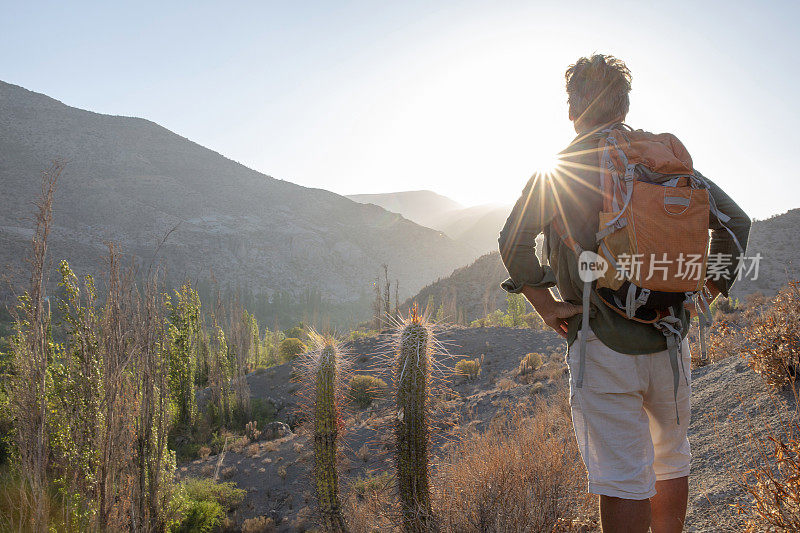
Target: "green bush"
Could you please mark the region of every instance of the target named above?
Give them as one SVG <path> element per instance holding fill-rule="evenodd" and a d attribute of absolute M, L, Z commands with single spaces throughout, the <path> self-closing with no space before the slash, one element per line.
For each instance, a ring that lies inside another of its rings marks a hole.
<path fill-rule="evenodd" d="M 226 515 L 222 507 L 218 502 L 212 501 L 204 501 L 188 500 L 184 507 L 182 520 L 177 525 L 172 528 L 172 533 L 207 533 L 213 531 L 219 526 Z"/>
<path fill-rule="evenodd" d="M 498 309 L 488 314 L 486 317 L 475 320 L 470 323 L 471 327 L 513 327 L 513 318 L 508 315 L 501 310 Z"/>
<path fill-rule="evenodd" d="M 366 408 L 375 400 L 385 396 L 387 389 L 387 384 L 381 379 L 370 375 L 360 374 L 352 377 L 350 381 L 350 394 L 352 399 L 355 404 L 362 408 Z"/>
<path fill-rule="evenodd" d="M 549 328 L 545 323 L 541 317 L 537 312 L 533 311 L 522 316 L 524 324 L 529 328 L 536 330 L 548 330 Z"/>
<path fill-rule="evenodd" d="M 217 483 L 210 479 L 187 478 L 182 484 L 185 497 L 190 500 L 199 501 L 213 501 L 218 503 L 226 513 L 231 510 L 235 509 L 243 500 L 246 494 L 245 490 L 237 488 L 235 482 L 229 482 Z"/>
<path fill-rule="evenodd" d="M 375 336 L 378 333 L 374 330 L 352 330 L 349 336 L 350 340 L 359 340 Z"/>
<path fill-rule="evenodd" d="M 275 420 L 276 409 L 272 402 L 264 398 L 251 398 L 251 413 L 250 417 L 252 421 L 256 421 L 259 428 L 263 428 L 269 423 Z"/>
<path fill-rule="evenodd" d="M 477 359 L 472 360 L 461 360 L 456 363 L 455 368 L 456 374 L 469 380 L 473 380 L 477 378 L 481 371 L 481 362 Z"/>
<path fill-rule="evenodd" d="M 308 350 L 307 347 L 299 338 L 286 338 L 279 344 L 278 351 L 280 359 L 284 362 L 289 361 Z"/>
<path fill-rule="evenodd" d="M 287 338 L 295 338 L 303 340 L 308 340 L 308 333 L 303 324 L 300 325 L 292 327 L 283 331 L 284 336 Z"/>

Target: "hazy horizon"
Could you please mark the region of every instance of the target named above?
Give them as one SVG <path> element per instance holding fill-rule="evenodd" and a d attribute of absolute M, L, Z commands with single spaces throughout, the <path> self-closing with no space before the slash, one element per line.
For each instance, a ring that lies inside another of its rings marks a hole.
<path fill-rule="evenodd" d="M 744 5 L 675 3 L 662 10 L 633 3 L 561 6 L 506 2 L 491 8 L 473 1 L 434 6 L 423 3 L 383 6 L 356 2 L 334 5 L 318 3 L 295 6 L 252 4 L 232 6 L 139 4 L 134 8 L 118 6 L 12 5 L 0 25 L 5 80 L 89 111 L 145 118 L 254 169 L 277 178 L 346 195 L 428 189 L 467 206 L 489 203 L 512 204 L 530 174 L 547 164 L 575 135 L 566 117 L 563 70 L 578 57 L 596 52 L 612 53 L 626 61 L 634 74 L 629 123 L 634 127 L 676 133 L 690 149 L 699 170 L 722 186 L 752 217 L 763 218 L 797 207 L 800 190 L 790 158 L 799 111 L 789 100 L 798 79 L 793 50 L 800 40 L 791 27 L 799 7 L 782 2 L 756 10 Z M 613 26 L 625 13 L 624 39 Z"/>

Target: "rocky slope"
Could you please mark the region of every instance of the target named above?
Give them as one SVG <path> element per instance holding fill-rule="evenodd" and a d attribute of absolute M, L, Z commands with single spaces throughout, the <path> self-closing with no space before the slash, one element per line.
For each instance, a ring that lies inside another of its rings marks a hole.
<path fill-rule="evenodd" d="M 795 401 L 791 394 L 774 395 L 740 356 L 734 356 L 692 371 L 692 415 L 689 431 L 693 457 L 686 531 L 711 532 L 742 531 L 742 518 L 736 514 L 736 504 L 748 504 L 747 496 L 737 482 L 757 453 L 753 443 L 783 429 L 794 413 Z M 456 362 L 463 357 L 482 359 L 482 373 L 473 381 L 453 379 L 450 384 L 450 393 L 437 400 L 445 426 L 484 430 L 496 416 L 502 416 L 535 397 L 566 393 L 567 380 L 563 341 L 554 332 L 504 328 L 453 328 L 444 329 L 439 336 L 454 357 L 440 357 L 442 372 L 451 375 Z M 314 499 L 310 476 L 312 462 L 310 435 L 303 429 L 273 439 L 239 446 L 224 455 L 220 472 L 249 492 L 235 516 L 238 521 L 257 516 L 271 516 L 282 531 L 301 531 L 313 524 Z M 342 493 L 351 494 L 358 479 L 392 470 L 391 417 L 395 414 L 388 398 L 364 410 L 352 409 L 345 422 Z M 269 398 L 278 404 L 278 419 L 289 423 L 296 412 L 296 384 L 290 383 L 291 367 L 285 364 L 247 377 L 254 397 Z M 369 338 L 349 344 L 356 372 L 377 375 L 392 383 L 380 356 L 386 349 L 383 339 Z M 521 358 L 530 351 L 542 352 L 545 365 L 535 380 L 521 380 L 516 372 Z M 181 476 L 211 476 L 221 457 L 215 456 L 180 465 Z"/>
<path fill-rule="evenodd" d="M 735 297 L 742 297 L 754 292 L 761 292 L 766 295 L 773 295 L 777 289 L 784 285 L 789 281 L 800 279 L 800 250 L 796 242 L 796 236 L 800 227 L 800 209 L 793 209 L 785 213 L 774 216 L 764 220 L 755 220 L 752 226 L 747 251 L 747 256 L 754 256 L 759 253 L 762 257 L 759 267 L 758 278 L 754 280 L 748 276 L 744 278 L 734 286 L 733 293 Z"/>
<path fill-rule="evenodd" d="M 39 174 L 56 158 L 68 162 L 57 191 L 51 247 L 54 259 L 68 258 L 80 273 L 94 272 L 103 253 L 104 241 L 114 241 L 148 265 L 165 234 L 175 228 L 158 252 L 173 277 L 214 278 L 225 284 L 245 286 L 267 293 L 278 290 L 298 293 L 306 289 L 319 289 L 327 299 L 350 302 L 369 290 L 383 263 L 387 263 L 406 295 L 474 258 L 473 252 L 439 232 L 421 226 L 376 206 L 360 204 L 328 191 L 306 188 L 258 173 L 144 119 L 104 115 L 73 108 L 52 98 L 0 81 L 0 182 L 4 192 L 0 199 L 0 264 L 22 265 L 31 231 L 32 204 L 40 188 Z"/>

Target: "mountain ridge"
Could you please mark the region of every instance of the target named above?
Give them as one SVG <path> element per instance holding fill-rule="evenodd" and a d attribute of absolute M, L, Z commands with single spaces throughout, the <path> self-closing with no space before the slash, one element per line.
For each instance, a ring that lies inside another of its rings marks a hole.
<path fill-rule="evenodd" d="M 429 190 L 417 190 L 382 193 L 347 195 L 352 200 L 377 205 L 389 211 L 397 213 L 421 225 L 441 231 L 453 239 L 466 245 L 473 249 L 478 256 L 496 248 L 498 234 L 511 209 L 510 205 L 492 203 L 466 207 L 448 197 Z"/>
<path fill-rule="evenodd" d="M 251 169 L 147 119 L 103 114 L 71 107 L 51 97 L 0 80 L 0 181 L 7 191 L 0 200 L 1 263 L 18 264 L 27 253 L 27 230 L 33 201 L 39 192 L 38 176 L 54 158 L 68 162 L 54 201 L 53 259 L 68 258 L 78 273 L 96 273 L 104 242 L 112 240 L 133 256 L 150 260 L 158 243 L 171 229 L 176 227 L 159 252 L 169 272 L 197 278 L 208 277 L 210 271 L 222 283 L 255 287 L 267 294 L 277 291 L 299 292 L 310 287 L 322 291 L 327 298 L 352 302 L 370 291 L 370 284 L 385 262 L 400 281 L 401 292 L 411 294 L 429 281 L 472 259 L 473 251 L 440 233 L 374 206 L 361 204 L 329 191 L 301 186 Z"/>

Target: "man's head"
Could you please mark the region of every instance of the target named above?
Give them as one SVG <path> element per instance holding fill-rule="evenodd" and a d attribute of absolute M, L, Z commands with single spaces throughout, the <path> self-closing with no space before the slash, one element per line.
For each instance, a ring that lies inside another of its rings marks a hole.
<path fill-rule="evenodd" d="M 577 132 L 582 132 L 603 125 L 623 121 L 629 110 L 629 93 L 631 89 L 631 74 L 624 62 L 610 55 L 595 54 L 588 58 L 582 57 L 567 69 L 565 74 L 569 108 L 569 117 L 573 122 Z"/>

